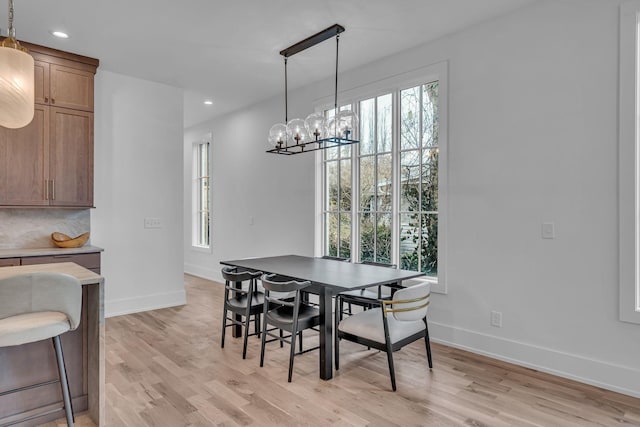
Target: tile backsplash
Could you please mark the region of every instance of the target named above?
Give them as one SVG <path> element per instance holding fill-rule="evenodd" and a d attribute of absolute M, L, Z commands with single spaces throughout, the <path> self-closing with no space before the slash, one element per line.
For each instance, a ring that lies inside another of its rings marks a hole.
<path fill-rule="evenodd" d="M 0 249 L 29 248 L 40 248 L 55 247 L 50 238 L 52 232 L 61 232 L 70 236 L 74 237 L 90 230 L 90 209 L 77 210 L 59 209 L 0 209 Z"/>

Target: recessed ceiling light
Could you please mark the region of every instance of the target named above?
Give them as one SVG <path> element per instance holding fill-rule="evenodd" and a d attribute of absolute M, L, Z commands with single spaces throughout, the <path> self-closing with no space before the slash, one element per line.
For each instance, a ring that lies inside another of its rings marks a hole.
<path fill-rule="evenodd" d="M 209 100 L 205 100 L 204 103 L 206 105 L 213 105 L 213 101 Z"/>
<path fill-rule="evenodd" d="M 69 36 L 68 34 L 61 31 L 51 31 L 51 34 L 56 37 L 65 39 L 69 38 Z"/>

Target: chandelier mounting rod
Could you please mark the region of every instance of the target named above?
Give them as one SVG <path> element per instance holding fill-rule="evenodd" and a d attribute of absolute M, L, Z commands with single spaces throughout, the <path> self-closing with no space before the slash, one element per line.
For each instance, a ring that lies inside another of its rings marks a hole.
<path fill-rule="evenodd" d="M 338 24 L 335 24 L 315 34 L 280 51 L 280 55 L 281 55 L 287 58 L 316 45 L 345 31 L 344 27 Z"/>

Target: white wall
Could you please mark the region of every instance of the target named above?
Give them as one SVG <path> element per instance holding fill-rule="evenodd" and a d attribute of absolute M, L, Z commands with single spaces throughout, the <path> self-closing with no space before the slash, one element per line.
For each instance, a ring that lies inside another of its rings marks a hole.
<path fill-rule="evenodd" d="M 433 43 L 400 53 L 340 77 L 345 89 L 442 61 L 449 60 L 449 220 L 447 252 L 448 260 L 448 295 L 434 295 L 430 313 L 430 326 L 433 340 L 640 397 L 640 325 L 618 322 L 617 223 L 617 130 L 619 2 L 592 0 L 545 1 Z M 282 99 L 275 99 L 187 132 L 186 145 L 201 131 L 214 130 L 214 253 L 208 257 L 185 250 L 185 270 L 215 278 L 219 259 L 289 252 L 311 253 L 313 173 L 312 157 L 275 159 L 261 153 L 266 130 L 280 115 Z M 294 94 L 298 107 L 330 93 L 329 81 Z M 541 223 L 555 222 L 556 239 L 541 239 Z M 490 310 L 503 312 L 503 328 L 489 326 Z M 292 219 L 290 228 L 276 221 L 277 217 Z M 247 226 L 247 215 L 255 215 L 256 226 Z"/>
<path fill-rule="evenodd" d="M 314 161 L 312 155 L 301 155 L 288 158 L 265 153 L 268 148 L 267 133 L 272 124 L 284 119 L 284 103 L 282 99 L 280 103 L 266 102 L 189 129 L 184 137 L 185 251 L 185 271 L 199 276 L 221 280 L 219 261 L 246 257 L 287 254 L 313 255 L 314 221 Z M 191 202 L 193 143 L 200 140 L 208 132 L 212 132 L 212 253 L 203 253 L 191 248 L 192 224 Z M 290 111 L 298 111 L 305 117 L 313 110 L 303 96 L 290 97 Z"/>
<path fill-rule="evenodd" d="M 95 210 L 92 210 L 92 243 L 105 249 L 102 255 L 102 274 L 106 277 L 105 296 L 105 313 L 109 316 L 176 305 L 185 303 L 183 272 L 182 164 L 178 159 L 182 158 L 183 125 L 183 102 L 181 89 L 99 70 L 95 82 Z M 161 218 L 161 229 L 147 229 L 143 227 L 145 217 Z"/>

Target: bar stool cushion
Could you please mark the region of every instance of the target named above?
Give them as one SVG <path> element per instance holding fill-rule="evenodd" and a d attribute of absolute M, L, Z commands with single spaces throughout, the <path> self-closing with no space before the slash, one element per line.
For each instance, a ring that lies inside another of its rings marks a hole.
<path fill-rule="evenodd" d="M 70 330 L 71 328 L 68 318 L 65 314 L 60 312 L 46 311 L 17 315 L 4 319 L 0 319 L 0 347 L 14 346 L 23 344 L 52 338 Z"/>
<path fill-rule="evenodd" d="M 357 336 L 384 344 L 385 340 L 384 329 L 381 308 L 375 308 L 370 310 L 364 311 L 345 318 L 339 323 L 338 328 L 341 332 Z M 394 316 L 388 314 L 387 319 L 391 343 L 396 343 L 419 332 L 424 331 L 425 327 L 425 323 L 421 320 L 409 321 L 397 321 Z"/>

